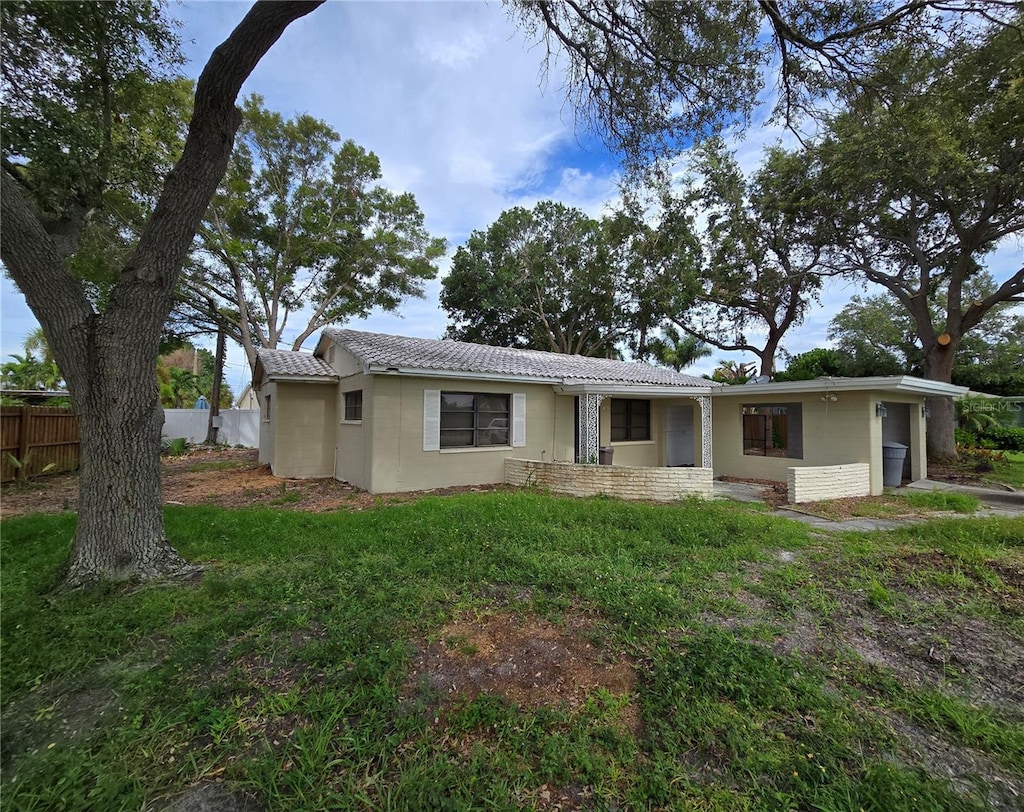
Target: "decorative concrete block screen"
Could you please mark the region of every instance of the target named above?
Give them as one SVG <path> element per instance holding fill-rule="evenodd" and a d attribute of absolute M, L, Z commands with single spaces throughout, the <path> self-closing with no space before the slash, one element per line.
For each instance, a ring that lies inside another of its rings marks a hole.
<path fill-rule="evenodd" d="M 505 459 L 505 483 L 518 486 L 535 486 L 559 493 L 583 497 L 603 494 L 629 500 L 673 501 L 689 495 L 697 495 L 710 500 L 713 496 L 713 471 L 708 468 L 675 468 L 589 465 L 555 462 L 545 462 L 517 459 Z"/>
<path fill-rule="evenodd" d="M 870 466 L 866 463 L 852 463 L 843 465 L 808 467 L 788 467 L 788 502 L 793 503 L 810 502 L 848 497 L 865 496 L 870 495 Z"/>

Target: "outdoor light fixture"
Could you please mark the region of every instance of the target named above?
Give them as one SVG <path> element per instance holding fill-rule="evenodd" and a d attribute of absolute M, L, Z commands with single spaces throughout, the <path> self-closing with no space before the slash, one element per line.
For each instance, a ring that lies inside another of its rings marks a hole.
<path fill-rule="evenodd" d="M 883 417 L 883 418 L 887 416 L 887 410 L 886 406 L 882 403 L 876 403 L 876 416 L 879 417 Z"/>
<path fill-rule="evenodd" d="M 931 414 L 930 410 L 927 405 L 921 405 L 921 416 L 926 419 L 930 418 Z"/>

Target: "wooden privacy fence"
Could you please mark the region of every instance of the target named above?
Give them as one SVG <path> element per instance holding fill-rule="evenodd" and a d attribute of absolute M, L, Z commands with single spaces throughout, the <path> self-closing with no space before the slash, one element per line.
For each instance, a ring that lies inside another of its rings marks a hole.
<path fill-rule="evenodd" d="M 30 477 L 40 474 L 48 465 L 53 464 L 48 474 L 76 470 L 79 465 L 79 421 L 77 415 L 68 408 L 26 406 L 0 407 L 0 438 L 2 442 L 2 481 L 6 482 L 21 477 Z"/>

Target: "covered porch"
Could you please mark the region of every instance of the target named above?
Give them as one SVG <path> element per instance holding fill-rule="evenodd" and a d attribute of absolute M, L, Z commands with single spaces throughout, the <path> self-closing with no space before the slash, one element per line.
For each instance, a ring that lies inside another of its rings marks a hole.
<path fill-rule="evenodd" d="M 680 392 L 678 386 L 670 389 L 632 387 L 623 391 L 616 387 L 575 386 L 556 387 L 556 394 L 574 397 L 576 463 L 594 464 L 602 461 L 602 448 L 606 464 L 635 467 L 690 467 L 711 469 L 713 457 L 712 436 L 712 411 L 710 391 Z"/>
<path fill-rule="evenodd" d="M 556 396 L 573 398 L 574 432 L 574 460 L 552 462 L 507 458 L 505 465 L 505 481 L 509 484 L 541 487 L 555 492 L 578 496 L 607 495 L 625 499 L 670 501 L 694 495 L 710 499 L 713 495 L 712 446 L 712 417 L 710 387 L 678 387 L 636 386 L 623 387 L 589 384 L 555 386 Z"/>

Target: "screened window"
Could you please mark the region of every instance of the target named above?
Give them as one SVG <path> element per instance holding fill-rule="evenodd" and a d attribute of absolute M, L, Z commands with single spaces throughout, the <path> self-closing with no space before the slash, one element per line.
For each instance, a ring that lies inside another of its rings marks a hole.
<path fill-rule="evenodd" d="M 786 458 L 802 458 L 802 406 L 798 404 L 760 404 L 742 406 L 743 436 L 743 453 L 747 455 Z"/>
<path fill-rule="evenodd" d="M 265 411 L 264 422 L 271 422 L 271 395 L 267 395 L 265 398 Z"/>
<path fill-rule="evenodd" d="M 345 393 L 344 418 L 347 421 L 362 421 L 363 397 L 362 389 L 361 390 Z"/>
<path fill-rule="evenodd" d="M 510 396 L 499 394 L 441 392 L 440 408 L 440 448 L 503 446 L 509 445 L 510 407 Z"/>
<path fill-rule="evenodd" d="M 651 440 L 650 418 L 650 400 L 611 399 L 611 438 L 612 442 Z"/>

